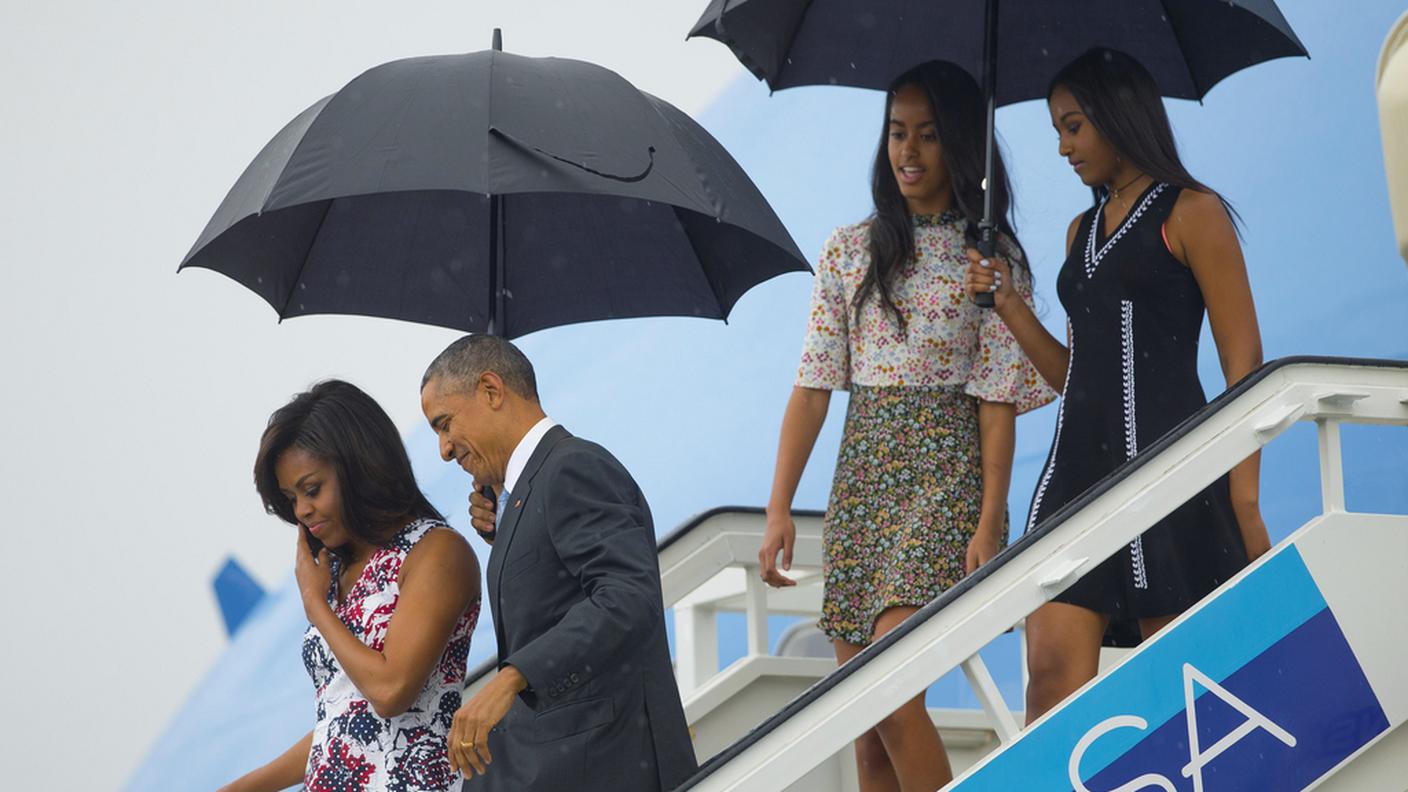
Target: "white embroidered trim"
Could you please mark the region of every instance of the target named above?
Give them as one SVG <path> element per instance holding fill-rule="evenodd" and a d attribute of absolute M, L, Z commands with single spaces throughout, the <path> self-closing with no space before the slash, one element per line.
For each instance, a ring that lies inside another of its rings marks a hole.
<path fill-rule="evenodd" d="M 1135 588 L 1145 590 L 1149 588 L 1145 559 L 1142 544 L 1142 536 L 1137 536 L 1130 546 Z"/>
<path fill-rule="evenodd" d="M 1124 414 L 1125 444 L 1127 459 L 1133 459 L 1138 450 L 1135 378 L 1134 309 L 1131 301 L 1120 300 L 1121 316 L 1122 388 Z M 1148 590 L 1147 570 L 1140 535 L 1130 543 L 1132 568 L 1135 588 Z"/>
<path fill-rule="evenodd" d="M 1121 318 L 1121 336 L 1123 399 L 1126 459 L 1132 459 L 1137 452 L 1135 381 L 1134 333 L 1133 324 L 1133 303 L 1127 300 L 1120 300 Z"/>
<path fill-rule="evenodd" d="M 1061 392 L 1061 400 L 1058 410 L 1058 417 L 1053 442 L 1051 454 L 1041 478 L 1030 508 L 1027 525 L 1025 531 L 1029 531 L 1035 526 L 1036 517 L 1039 512 L 1043 497 L 1055 467 L 1057 455 L 1059 448 L 1064 417 L 1065 399 L 1069 384 L 1074 361 L 1075 335 L 1073 328 L 1070 332 L 1067 372 Z"/>
<path fill-rule="evenodd" d="M 1096 232 L 1102 222 L 1103 211 L 1107 198 L 1102 197 L 1088 234 L 1084 260 L 1084 267 L 1088 279 L 1092 278 L 1099 264 L 1115 244 L 1138 220 L 1147 209 L 1151 202 L 1158 197 L 1167 185 L 1160 182 L 1153 188 L 1125 219 L 1117 230 L 1097 252 L 1095 248 Z"/>

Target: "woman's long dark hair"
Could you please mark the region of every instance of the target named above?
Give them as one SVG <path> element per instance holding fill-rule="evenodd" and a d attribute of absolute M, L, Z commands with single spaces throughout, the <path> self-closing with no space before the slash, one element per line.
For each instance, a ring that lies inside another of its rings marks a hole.
<path fill-rule="evenodd" d="M 976 243 L 983 209 L 983 182 L 985 165 L 985 121 L 983 100 L 976 82 L 962 69 L 947 62 L 931 61 L 902 74 L 888 88 L 880 139 L 872 168 L 871 187 L 874 208 L 869 227 L 869 264 L 851 304 L 856 312 L 872 294 L 878 292 L 884 307 L 891 312 L 903 330 L 907 324 L 892 297 L 893 281 L 898 270 L 915 256 L 914 232 L 907 203 L 900 191 L 888 153 L 890 110 L 895 94 L 908 84 L 920 87 L 928 97 L 942 151 L 942 159 L 950 177 L 954 196 L 954 207 L 967 221 L 966 234 L 969 242 Z M 1012 202 L 1009 179 L 999 151 L 995 153 L 994 213 L 998 231 L 1021 253 L 1010 215 Z"/>
<path fill-rule="evenodd" d="M 1049 84 L 1047 100 L 1059 85 L 1070 91 L 1091 123 L 1120 155 L 1156 181 L 1217 196 L 1237 225 L 1241 219 L 1235 209 L 1218 193 L 1194 178 L 1182 164 L 1172 129 L 1157 84 L 1147 69 L 1129 54 L 1106 48 L 1096 48 L 1088 51 L 1061 69 Z M 1106 187 L 1093 188 L 1093 199 L 1098 203 L 1105 195 Z"/>
<path fill-rule="evenodd" d="M 343 525 L 351 534 L 371 544 L 383 544 L 409 520 L 419 518 L 444 519 L 418 488 L 402 440 L 389 416 L 369 395 L 347 381 L 329 380 L 316 384 L 273 413 L 263 434 L 254 468 L 255 483 L 267 512 L 293 524 L 299 524 L 290 500 L 281 492 L 275 470 L 278 458 L 290 448 L 301 448 L 332 467 L 337 477 Z"/>

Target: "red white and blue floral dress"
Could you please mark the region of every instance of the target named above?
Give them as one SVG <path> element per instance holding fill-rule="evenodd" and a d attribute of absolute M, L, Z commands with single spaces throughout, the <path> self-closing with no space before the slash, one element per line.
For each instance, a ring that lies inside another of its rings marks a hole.
<path fill-rule="evenodd" d="M 391 719 L 379 717 L 342 668 L 319 631 L 310 625 L 304 636 L 302 658 L 316 689 L 317 715 L 304 783 L 308 792 L 419 792 L 423 790 L 449 790 L 456 779 L 446 756 L 446 743 L 453 715 L 460 706 L 471 636 L 480 613 L 477 600 L 459 619 L 438 664 L 408 711 Z M 389 624 L 399 599 L 398 577 L 403 561 L 415 544 L 432 529 L 446 527 L 436 520 L 419 519 L 406 526 L 387 545 L 375 551 L 341 605 L 337 603 L 338 564 L 335 558 L 328 602 L 343 623 L 366 645 L 381 652 Z"/>

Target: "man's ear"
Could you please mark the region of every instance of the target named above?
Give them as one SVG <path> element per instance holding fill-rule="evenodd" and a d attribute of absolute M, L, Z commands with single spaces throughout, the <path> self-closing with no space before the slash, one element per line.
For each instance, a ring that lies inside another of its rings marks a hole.
<path fill-rule="evenodd" d="M 495 373 L 491 371 L 485 371 L 480 376 L 479 385 L 485 393 L 490 407 L 497 410 L 503 406 L 505 398 L 505 390 L 503 380 Z"/>

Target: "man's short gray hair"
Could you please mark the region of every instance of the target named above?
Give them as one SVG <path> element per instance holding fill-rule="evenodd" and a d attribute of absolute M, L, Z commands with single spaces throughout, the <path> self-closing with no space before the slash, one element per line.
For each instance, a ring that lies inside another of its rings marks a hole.
<path fill-rule="evenodd" d="M 539 401 L 534 370 L 530 361 L 514 344 L 500 337 L 484 334 L 471 334 L 463 337 L 452 343 L 431 362 L 422 379 L 421 390 L 432 380 L 439 380 L 455 389 L 472 390 L 484 372 L 492 371 L 502 379 L 506 387 L 519 396 L 535 403 Z"/>

